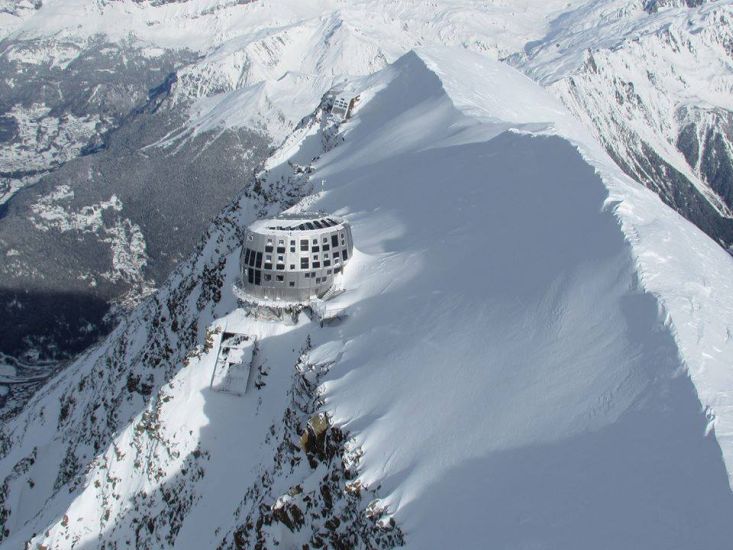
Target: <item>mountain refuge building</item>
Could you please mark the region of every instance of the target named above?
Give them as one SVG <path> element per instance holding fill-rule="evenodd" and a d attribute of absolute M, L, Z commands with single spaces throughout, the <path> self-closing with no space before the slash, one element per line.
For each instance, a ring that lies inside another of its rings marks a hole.
<path fill-rule="evenodd" d="M 347 120 L 351 115 L 351 113 L 358 98 L 357 96 L 350 96 L 342 94 L 334 98 L 330 111 L 334 115 L 341 118 L 341 120 Z"/>
<path fill-rule="evenodd" d="M 246 228 L 241 257 L 241 285 L 246 294 L 257 298 L 295 302 L 302 302 L 323 297 L 333 285 L 335 277 L 342 273 L 353 252 L 353 241 L 349 223 L 341 217 L 320 213 L 301 213 L 297 214 L 283 214 L 273 218 L 257 220 Z"/>

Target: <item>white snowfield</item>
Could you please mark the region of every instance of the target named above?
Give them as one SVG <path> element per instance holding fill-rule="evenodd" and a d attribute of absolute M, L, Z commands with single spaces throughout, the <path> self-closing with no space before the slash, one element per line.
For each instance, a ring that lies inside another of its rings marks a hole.
<path fill-rule="evenodd" d="M 412 548 L 478 547 L 523 548 L 723 548 L 731 542 L 733 502 L 724 461 L 733 465 L 731 338 L 733 262 L 727 254 L 650 193 L 625 177 L 557 104 L 529 80 L 505 66 L 464 51 L 440 49 L 409 54 L 397 62 L 392 81 L 360 110 L 344 144 L 319 162 L 318 173 L 329 182 L 329 193 L 318 205 L 329 210 L 348 204 L 356 241 L 364 254 L 362 268 L 349 270 L 347 283 L 356 287 L 352 319 L 342 328 L 343 356 L 326 385 L 327 407 L 364 444 L 364 480 L 380 484 Z"/>
<path fill-rule="evenodd" d="M 0 32 L 5 36 L 33 37 L 60 34 L 59 38 L 106 35 L 115 40 L 128 39 L 131 33 L 138 39 L 149 43 L 152 48 L 187 48 L 205 53 L 221 46 L 221 51 L 235 51 L 238 46 L 251 44 L 263 54 L 278 62 L 310 64 L 319 57 L 303 56 L 304 52 L 319 54 L 324 66 L 336 60 L 351 65 L 356 61 L 347 55 L 368 45 L 385 55 L 395 54 L 406 42 L 438 40 L 457 45 L 468 44 L 494 55 L 518 52 L 532 36 L 539 40 L 554 16 L 587 4 L 585 0 L 550 0 L 538 6 L 531 0 L 493 0 L 489 2 L 478 0 L 449 0 L 439 3 L 424 1 L 415 2 L 368 0 L 345 2 L 338 0 L 262 0 L 246 3 L 224 0 L 189 0 L 184 3 L 165 3 L 157 5 L 145 2 L 81 0 L 45 0 L 39 10 L 22 10 L 15 18 L 4 11 L 0 20 Z M 341 47 L 328 49 L 314 31 L 320 26 L 330 31 L 330 43 Z M 285 59 L 277 55 L 283 49 L 289 53 Z M 298 42 L 296 49 L 291 47 L 292 42 Z"/>
<path fill-rule="evenodd" d="M 201 327 L 241 331 L 257 338 L 269 372 L 265 387 L 239 398 L 210 390 L 216 347 L 179 367 L 157 396 L 158 439 L 144 443 L 150 410 L 121 408 L 118 416 L 130 422 L 92 463 L 76 489 L 53 491 L 55 473 L 63 463 L 63 434 L 55 431 L 60 395 L 84 376 L 124 332 L 132 349 L 145 339 L 138 316 L 47 386 L 15 421 L 10 452 L 0 463 L 0 479 L 35 446 L 39 459 L 10 485 L 10 535 L 1 548 L 19 548 L 28 539 L 51 548 L 92 548 L 113 540 L 122 548 L 132 537 L 136 513 L 171 514 L 153 495 L 160 486 L 178 487 L 192 502 L 173 541 L 160 541 L 161 547 L 212 548 L 243 519 L 233 512 L 275 452 L 268 430 L 281 421 L 299 348 L 308 334 L 312 340 L 311 363 L 334 363 L 322 384 L 325 411 L 363 447 L 359 479 L 377 492 L 405 535 L 407 548 L 728 549 L 733 539 L 733 495 L 730 484 L 733 461 L 733 260 L 710 239 L 621 172 L 601 148 L 545 90 L 507 66 L 462 49 L 428 48 L 409 53 L 382 71 L 349 84 L 362 93 L 353 118 L 339 127 L 343 142 L 315 161 L 315 181 L 326 180 L 325 190 L 308 204 L 349 218 L 358 250 L 345 273 L 345 292 L 332 301 L 348 315 L 341 325 L 320 327 L 302 315 L 296 325 L 254 320 L 235 308 L 230 289 L 238 271 L 238 250 L 228 253 L 223 297 L 211 317 L 201 316 Z M 306 130 L 293 136 L 267 166 L 273 174 L 290 159 L 311 156 L 315 134 Z M 308 534 L 285 530 L 275 536 L 284 548 L 300 548 Z M 203 477 L 189 480 L 193 450 L 208 454 Z M 272 491 L 285 495 L 294 480 L 277 478 Z M 221 245 L 212 236 L 205 248 L 215 259 Z M 92 402 L 99 397 L 87 390 L 77 400 Z M 323 472 L 301 481 L 305 491 Z"/>

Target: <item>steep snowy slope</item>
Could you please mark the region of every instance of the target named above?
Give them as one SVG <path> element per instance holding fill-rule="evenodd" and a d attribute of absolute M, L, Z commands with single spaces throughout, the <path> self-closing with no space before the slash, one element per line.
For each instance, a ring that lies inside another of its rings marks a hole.
<path fill-rule="evenodd" d="M 729 256 L 702 233 L 621 172 L 557 101 L 516 71 L 459 49 L 430 49 L 408 54 L 378 74 L 347 83 L 362 96 L 353 120 L 341 125 L 319 110 L 301 124 L 239 200 L 219 216 L 194 256 L 108 339 L 50 382 L 2 432 L 0 513 L 5 547 L 16 548 L 28 540 L 53 548 L 148 547 L 334 547 L 482 548 L 487 546 L 547 548 L 724 548 L 732 535 L 733 495 L 729 487 L 730 441 L 732 266 Z M 288 206 L 310 192 L 295 208 L 318 207 L 344 214 L 352 221 L 357 252 L 345 276 L 346 291 L 330 303 L 346 311 L 343 322 L 318 326 L 303 313 L 280 320 L 258 319 L 237 308 L 230 285 L 236 281 L 242 224 L 270 209 Z M 257 341 L 250 363 L 255 382 L 248 394 L 232 395 L 246 371 L 230 371 L 222 387 L 213 368 L 224 331 L 244 332 Z M 313 194 L 312 183 L 325 179 L 325 192 Z"/>

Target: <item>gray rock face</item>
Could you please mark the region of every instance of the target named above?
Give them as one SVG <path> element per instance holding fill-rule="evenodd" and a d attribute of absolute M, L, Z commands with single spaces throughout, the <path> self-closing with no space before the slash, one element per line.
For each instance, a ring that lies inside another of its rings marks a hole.
<path fill-rule="evenodd" d="M 270 427 L 271 443 L 274 447 L 273 457 L 256 482 L 248 487 L 234 515 L 237 525 L 228 531 L 218 548 L 267 548 L 287 545 L 288 541 L 283 535 L 297 533 L 308 541 L 305 546 L 316 548 L 398 548 L 405 545 L 405 535 L 392 517 L 382 519 L 388 512 L 379 502 L 377 489 L 364 487 L 358 479 L 358 468 L 363 452 L 346 430 L 331 424 L 327 414 L 319 411 L 325 406 L 318 393 L 318 383 L 332 365 L 326 364 L 309 364 L 306 357 L 311 342 L 308 336 L 296 364 L 290 394 L 291 398 L 281 420 Z M 314 487 L 307 487 L 310 477 L 325 470 L 329 475 L 320 475 L 320 482 Z M 289 487 L 285 494 L 277 494 L 282 487 Z M 300 446 L 292 444 L 299 439 Z"/>
<path fill-rule="evenodd" d="M 660 8 L 675 7 L 697 7 L 703 5 L 707 0 L 645 0 L 644 5 L 645 12 L 654 13 L 658 12 Z"/>
<path fill-rule="evenodd" d="M 609 152 L 619 166 L 629 175 L 640 181 L 657 193 L 663 201 L 723 245 L 728 246 L 733 242 L 733 220 L 720 214 L 687 177 L 661 157 L 651 145 L 641 141 L 630 162 L 616 154 L 612 147 L 608 147 Z M 730 165 L 731 160 L 730 156 L 724 160 Z"/>
<path fill-rule="evenodd" d="M 722 109 L 703 110 L 699 109 L 683 109 L 679 115 L 683 124 L 677 142 L 677 147 L 684 155 L 688 163 L 725 203 L 728 207 L 733 208 L 733 113 Z"/>

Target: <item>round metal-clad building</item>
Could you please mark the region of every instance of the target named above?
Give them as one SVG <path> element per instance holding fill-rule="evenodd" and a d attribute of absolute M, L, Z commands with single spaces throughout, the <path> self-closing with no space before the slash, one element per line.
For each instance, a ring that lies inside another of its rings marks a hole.
<path fill-rule="evenodd" d="M 284 214 L 277 217 L 255 221 L 246 229 L 241 258 L 241 276 L 242 286 L 246 293 L 257 298 L 299 302 L 321 297 L 332 287 L 335 277 L 340 274 L 352 255 L 353 243 L 350 225 L 340 217 L 319 213 L 302 213 L 298 214 Z"/>

